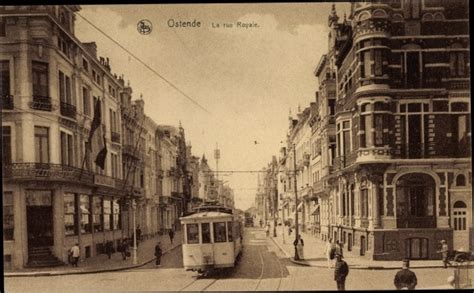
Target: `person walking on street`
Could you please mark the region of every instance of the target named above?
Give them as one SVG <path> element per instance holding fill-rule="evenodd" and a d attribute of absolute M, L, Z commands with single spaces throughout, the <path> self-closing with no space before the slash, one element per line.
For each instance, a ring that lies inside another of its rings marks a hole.
<path fill-rule="evenodd" d="M 172 245 L 174 237 L 175 233 L 174 233 L 173 229 L 170 229 L 168 235 L 169 233 L 170 242 Z"/>
<path fill-rule="evenodd" d="M 162 250 L 160 244 L 162 243 L 158 242 L 155 247 L 155 254 L 154 254 L 156 258 L 155 265 L 157 266 L 161 266 L 161 262 Z"/>
<path fill-rule="evenodd" d="M 124 239 L 123 240 L 121 246 L 121 252 L 123 260 L 126 260 L 127 256 L 128 258 L 129 250 L 129 246 L 127 238 L 126 238 Z"/>
<path fill-rule="evenodd" d="M 269 237 L 270 230 L 270 226 L 268 223 L 266 226 L 266 236 Z"/>
<path fill-rule="evenodd" d="M 342 261 L 342 255 L 338 254 L 336 254 L 335 275 L 334 275 L 336 283 L 337 283 L 337 290 L 340 291 L 345 291 L 345 284 L 346 278 L 349 272 L 349 268 L 347 264 L 343 259 Z"/>
<path fill-rule="evenodd" d="M 402 290 L 400 289 L 406 288 L 409 290 L 414 290 L 417 284 L 417 279 L 415 273 L 410 270 L 409 269 L 409 261 L 410 260 L 406 259 L 403 261 L 403 265 L 402 270 L 398 271 L 394 279 L 394 284 L 397 289 L 398 290 Z"/>
<path fill-rule="evenodd" d="M 336 250 L 336 248 L 331 238 L 329 238 L 326 244 L 325 251 L 325 255 L 327 259 L 327 264 L 329 269 L 330 268 L 332 267 L 332 263 L 335 256 Z"/>
<path fill-rule="evenodd" d="M 336 255 L 339 254 L 342 256 L 343 256 L 343 247 L 342 243 L 338 240 L 336 242 L 335 253 Z"/>
<path fill-rule="evenodd" d="M 105 249 L 107 256 L 108 254 L 108 259 L 111 259 L 111 257 L 113 250 L 113 245 L 112 241 L 107 241 L 106 244 Z"/>
<path fill-rule="evenodd" d="M 304 253 L 303 249 L 304 245 L 304 242 L 301 236 L 302 235 L 298 235 L 293 244 L 294 244 L 296 252 L 297 259 L 295 260 L 303 260 L 304 258 Z"/>
<path fill-rule="evenodd" d="M 441 245 L 441 250 L 438 251 L 438 253 L 442 253 L 442 259 L 444 267 L 446 269 L 449 264 L 451 267 L 451 264 L 448 259 L 448 256 L 449 248 L 447 243 L 446 240 L 442 240 L 440 241 Z"/>
<path fill-rule="evenodd" d="M 141 225 L 138 225 L 136 231 L 136 235 L 137 239 L 136 237 L 137 242 L 137 246 L 138 248 L 138 243 L 141 239 L 141 231 L 142 233 L 140 226 Z"/>
<path fill-rule="evenodd" d="M 77 267 L 78 267 L 78 263 L 80 256 L 80 250 L 79 245 L 77 242 L 71 249 L 70 251 L 72 259 L 72 266 Z"/>

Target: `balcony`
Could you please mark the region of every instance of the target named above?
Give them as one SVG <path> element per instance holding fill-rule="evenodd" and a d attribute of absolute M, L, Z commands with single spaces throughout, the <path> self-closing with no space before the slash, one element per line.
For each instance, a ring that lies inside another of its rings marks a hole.
<path fill-rule="evenodd" d="M 74 167 L 60 164 L 40 163 L 12 163 L 14 164 L 4 165 L 3 170 L 5 179 L 16 180 L 30 180 L 34 181 L 45 180 L 55 181 L 78 182 L 92 185 L 94 182 L 94 175 L 89 171 Z"/>
<path fill-rule="evenodd" d="M 8 110 L 13 110 L 14 106 L 14 103 L 13 96 L 8 94 L 2 94 L 1 105 L 1 109 Z"/>
<path fill-rule="evenodd" d="M 30 103 L 30 106 L 32 109 L 44 111 L 52 111 L 52 108 L 51 97 L 38 95 L 33 95 L 33 99 Z"/>
<path fill-rule="evenodd" d="M 139 159 L 138 154 L 137 156 L 138 152 L 139 151 L 135 151 L 135 146 L 131 145 L 122 145 L 122 153 L 123 155 L 131 157 L 137 160 Z"/>
<path fill-rule="evenodd" d="M 65 102 L 60 101 L 60 114 L 63 116 L 68 117 L 74 119 L 76 119 L 76 106 L 73 105 Z"/>
<path fill-rule="evenodd" d="M 115 143 L 120 143 L 120 138 L 121 138 L 119 133 L 115 132 L 112 131 L 111 134 L 111 141 Z"/>

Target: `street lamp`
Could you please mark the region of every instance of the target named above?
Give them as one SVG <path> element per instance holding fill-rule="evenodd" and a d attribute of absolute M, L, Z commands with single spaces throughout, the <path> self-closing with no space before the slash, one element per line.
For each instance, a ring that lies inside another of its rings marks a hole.
<path fill-rule="evenodd" d="M 297 176 L 296 159 L 296 151 L 295 144 L 293 144 L 293 157 L 294 177 L 294 182 L 295 202 L 295 208 L 296 206 L 295 213 L 295 226 L 296 224 L 295 231 L 295 243 L 298 244 L 299 227 L 298 220 L 298 202 L 297 183 L 297 179 L 296 174 Z M 294 259 L 299 261 L 299 257 L 297 251 L 297 247 L 295 244 L 295 254 Z"/>
<path fill-rule="evenodd" d="M 133 253 L 132 262 L 135 266 L 138 262 L 137 257 L 137 247 L 136 222 L 136 203 L 135 199 L 132 199 L 132 203 L 133 219 Z"/>

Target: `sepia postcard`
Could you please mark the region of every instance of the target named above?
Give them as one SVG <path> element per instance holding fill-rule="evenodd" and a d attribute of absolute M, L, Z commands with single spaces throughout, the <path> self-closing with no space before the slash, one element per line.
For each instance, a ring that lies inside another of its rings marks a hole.
<path fill-rule="evenodd" d="M 152 4 L 33 4 L 3 3 L 0 7 L 0 79 L 2 142 L 3 264 L 5 292 L 252 291 L 312 291 L 474 289 L 474 270 L 472 266 L 474 239 L 472 183 L 469 0 L 374 0 L 345 2 Z"/>

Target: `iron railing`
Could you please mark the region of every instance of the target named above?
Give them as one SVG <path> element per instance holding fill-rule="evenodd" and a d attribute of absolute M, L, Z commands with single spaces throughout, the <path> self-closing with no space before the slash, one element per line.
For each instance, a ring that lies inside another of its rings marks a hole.
<path fill-rule="evenodd" d="M 31 102 L 30 101 L 30 106 L 32 109 L 44 111 L 52 111 L 52 108 L 51 97 L 47 96 L 35 95 L 33 95 L 33 98 Z"/>
<path fill-rule="evenodd" d="M 46 180 L 69 181 L 78 181 L 89 184 L 93 184 L 94 180 L 93 173 L 86 170 L 66 165 L 46 163 L 14 163 L 3 166 L 4 176 L 5 179 L 22 180 Z"/>
<path fill-rule="evenodd" d="M 12 95 L 6 94 L 2 94 L 1 103 L 1 109 L 9 110 L 13 110 L 14 106 L 14 100 Z"/>
<path fill-rule="evenodd" d="M 60 114 L 63 116 L 70 117 L 68 118 L 76 119 L 76 106 L 73 105 L 66 102 L 62 102 L 61 100 L 60 105 Z"/>

